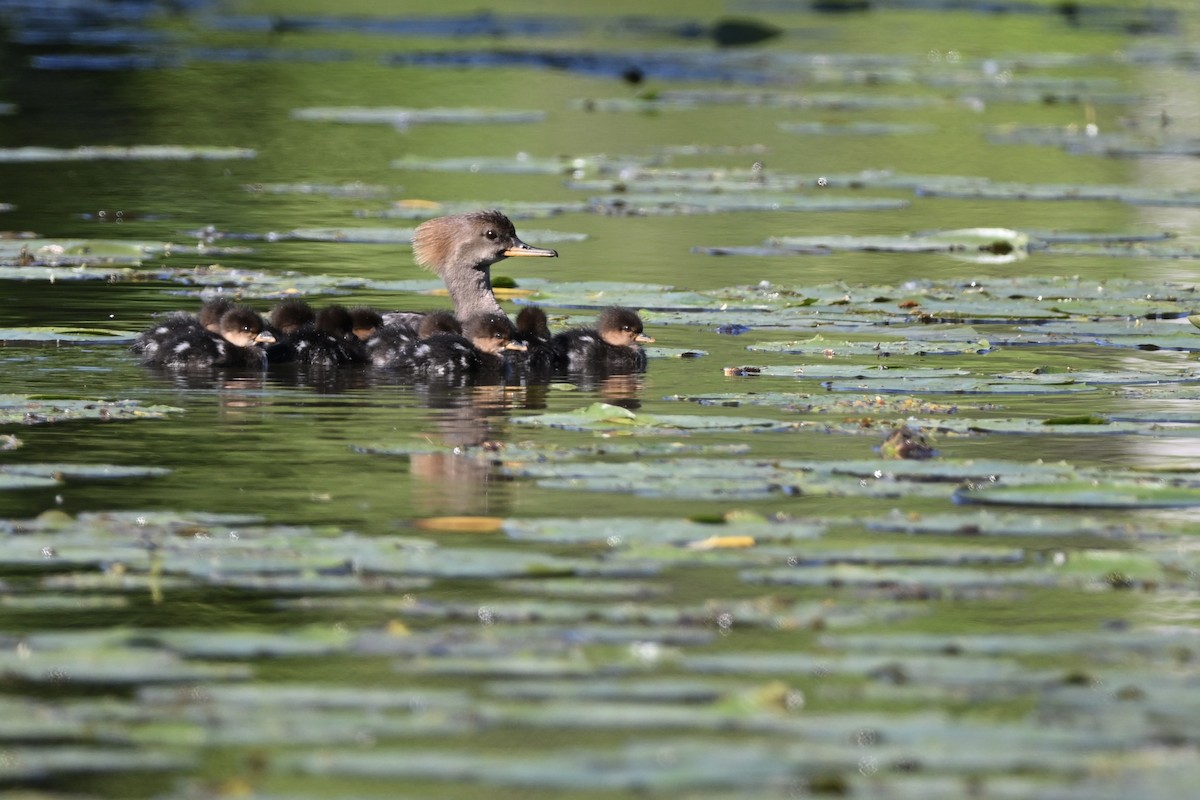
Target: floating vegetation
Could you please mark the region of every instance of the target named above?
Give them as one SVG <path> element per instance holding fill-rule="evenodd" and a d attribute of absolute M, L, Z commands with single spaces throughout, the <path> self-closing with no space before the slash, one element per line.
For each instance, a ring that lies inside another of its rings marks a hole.
<path fill-rule="evenodd" d="M 293 110 L 292 117 L 297 120 L 359 124 L 387 124 L 402 128 L 418 124 L 504 124 L 541 122 L 545 117 L 545 112 L 536 110 L 514 111 L 498 109 L 441 108 L 370 107 L 317 107 Z"/>
<path fill-rule="evenodd" d="M 457 172 L 504 174 L 564 175 L 577 177 L 602 169 L 616 171 L 633 166 L 639 166 L 651 160 L 644 158 L 636 159 L 630 156 L 616 157 L 597 155 L 562 156 L 557 158 L 538 158 L 523 152 L 510 158 L 496 157 L 439 158 L 435 159 L 409 155 L 391 162 L 392 168 L 412 171 Z"/>
<path fill-rule="evenodd" d="M 286 183 L 265 183 L 247 184 L 242 187 L 247 191 L 254 194 L 305 195 L 317 195 L 338 198 L 378 198 L 387 197 L 397 192 L 399 188 L 368 184 L 360 182 L 338 184 Z"/>
<path fill-rule="evenodd" d="M 252 149 L 229 147 L 205 147 L 162 145 L 142 145 L 126 147 L 106 146 L 85 146 L 68 149 L 37 147 L 0 148 L 0 163 L 110 160 L 123 161 L 163 161 L 251 159 L 257 157 L 257 151 Z"/>
<path fill-rule="evenodd" d="M 935 132 L 936 128 L 931 125 L 915 123 L 911 124 L 863 122 L 844 124 L 830 124 L 818 122 L 780 122 L 779 128 L 788 133 L 809 136 L 887 136 L 928 135 Z"/>
<path fill-rule="evenodd" d="M 1173 486 L 1160 481 L 1147 481 L 1136 483 L 1111 481 L 1100 483 L 1095 482 L 1063 483 L 1042 486 L 992 487 L 958 491 L 954 499 L 959 503 L 1035 507 L 1126 509 L 1183 508 L 1200 505 L 1200 487 L 1185 487 Z"/>
<path fill-rule="evenodd" d="M 785 430 L 794 426 L 773 420 L 742 417 L 718 417 L 707 415 L 661 415 L 639 414 L 623 407 L 604 403 L 594 403 L 588 407 L 565 413 L 547 413 L 512 417 L 513 424 L 576 430 L 609 431 L 627 431 L 645 435 L 655 433 L 669 435 L 684 430 Z"/>
<path fill-rule="evenodd" d="M 27 343 L 58 343 L 62 342 L 83 343 L 120 342 L 133 339 L 137 331 L 123 331 L 99 329 L 79 329 L 65 330 L 45 328 L 5 329 L 0 328 L 0 343 L 6 344 Z"/>
<path fill-rule="evenodd" d="M 589 209 L 595 213 L 619 216 L 663 216 L 709 214 L 729 212 L 808 212 L 879 211 L 895 210 L 906 207 L 909 203 L 905 200 L 880 198 L 799 197 L 789 196 L 747 195 L 741 196 L 718 194 L 675 197 L 653 194 L 622 194 L 609 197 L 593 197 L 588 200 Z"/>
<path fill-rule="evenodd" d="M 0 424 L 14 424 L 35 425 L 80 420 L 93 420 L 103 422 L 138 419 L 159 419 L 169 414 L 181 412 L 179 408 L 160 405 L 143 405 L 133 400 L 110 401 L 106 400 L 81 400 L 41 398 L 12 394 L 0 396 Z"/>
<path fill-rule="evenodd" d="M 926 197 L 943 197 L 1002 200 L 1045 201 L 1107 201 L 1138 205 L 1174 207 L 1200 207 L 1200 193 L 1192 190 L 1178 190 L 1119 185 L 1039 184 L 1009 182 L 995 183 L 979 180 L 972 183 L 944 184 L 924 184 L 916 187 L 916 195 Z"/>
<path fill-rule="evenodd" d="M 939 98 L 917 96 L 845 94 L 807 94 L 745 90 L 664 90 L 648 98 L 593 98 L 577 100 L 573 104 L 576 109 L 588 111 L 626 112 L 643 113 L 649 111 L 674 110 L 691 110 L 714 106 L 741 106 L 829 111 L 910 110 L 945 105 L 945 101 Z M 713 76 L 711 80 L 738 80 L 741 76 L 733 73 L 728 78 Z M 698 58 L 711 59 L 711 53 L 697 55 Z"/>
<path fill-rule="evenodd" d="M 108 464 L 36 463 L 8 464 L 0 465 L 0 474 L 50 478 L 54 480 L 120 480 L 157 477 L 169 474 L 171 470 L 159 467 L 132 466 Z"/>

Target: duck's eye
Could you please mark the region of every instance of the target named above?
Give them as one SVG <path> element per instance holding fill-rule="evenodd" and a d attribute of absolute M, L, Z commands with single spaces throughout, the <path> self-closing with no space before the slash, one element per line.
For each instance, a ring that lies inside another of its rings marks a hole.
<path fill-rule="evenodd" d="M 487 229 L 484 233 L 485 238 L 491 240 L 495 240 L 497 237 L 497 232 L 493 229 Z"/>

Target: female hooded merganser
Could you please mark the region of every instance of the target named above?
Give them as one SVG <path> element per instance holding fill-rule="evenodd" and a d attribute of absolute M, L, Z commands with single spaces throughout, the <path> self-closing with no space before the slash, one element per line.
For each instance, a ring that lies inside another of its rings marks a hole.
<path fill-rule="evenodd" d="M 218 334 L 206 330 L 196 318 L 189 314 L 178 312 L 169 316 L 162 322 L 139 335 L 131 347 L 146 365 L 182 369 L 205 369 L 214 367 L 261 368 L 265 366 L 265 352 L 262 345 L 273 343 L 274 336 L 266 331 L 262 318 L 251 309 L 235 306 L 224 313 L 220 318 Z"/>
<path fill-rule="evenodd" d="M 441 376 L 455 377 L 483 373 L 499 373 L 503 371 L 504 363 L 503 355 L 508 350 L 519 350 L 524 347 L 516 338 L 516 331 L 511 321 L 503 313 L 483 313 L 469 318 L 463 325 L 461 334 L 443 331 L 435 331 L 426 337 L 409 339 L 406 344 L 396 340 L 396 346 L 370 348 L 380 339 L 378 335 L 368 342 L 371 361 L 375 365 L 422 377 Z"/>
<path fill-rule="evenodd" d="M 321 309 L 315 316 L 314 321 L 302 324 L 296 328 L 281 341 L 266 350 L 269 363 L 293 363 L 301 366 L 329 369 L 342 365 L 366 360 L 359 341 L 353 331 L 353 317 L 345 306 L 334 304 Z M 281 309 L 277 306 L 277 310 L 286 311 L 289 317 L 297 308 Z M 297 313 L 295 318 L 299 319 L 302 315 Z"/>
<path fill-rule="evenodd" d="M 558 366 L 573 371 L 633 372 L 644 370 L 646 365 L 646 356 L 639 343 L 655 342 L 653 338 L 643 333 L 643 324 L 637 313 L 629 309 L 615 306 L 606 309 L 599 315 L 595 329 L 573 329 L 557 334 L 552 340 Z"/>
<path fill-rule="evenodd" d="M 454 306 L 455 316 L 460 320 L 486 313 L 503 313 L 492 290 L 490 270 L 492 264 L 509 257 L 558 257 L 555 250 L 530 246 L 519 239 L 511 221 L 498 210 L 485 210 L 431 219 L 418 226 L 413 237 L 414 260 L 420 266 L 433 272 L 442 278 Z M 393 312 L 383 316 L 388 325 L 400 323 L 415 329 L 420 322 L 420 314 L 412 312 Z"/>

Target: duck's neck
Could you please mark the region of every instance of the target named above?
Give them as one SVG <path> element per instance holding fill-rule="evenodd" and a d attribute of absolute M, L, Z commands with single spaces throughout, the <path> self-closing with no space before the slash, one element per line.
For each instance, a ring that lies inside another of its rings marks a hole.
<path fill-rule="evenodd" d="M 445 276 L 444 281 L 455 310 L 455 315 L 460 321 L 484 313 L 503 313 L 494 295 L 490 280 L 490 264 L 485 266 L 456 272 Z"/>

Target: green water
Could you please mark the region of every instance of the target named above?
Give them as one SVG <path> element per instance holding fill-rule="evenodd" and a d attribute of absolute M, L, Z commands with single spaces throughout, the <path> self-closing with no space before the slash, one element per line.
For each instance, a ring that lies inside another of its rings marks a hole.
<path fill-rule="evenodd" d="M 1118 383 L 1075 394 L 933 394 L 914 381 L 907 395 L 962 410 L 872 412 L 876 390 L 827 392 L 819 380 L 728 377 L 728 365 L 823 365 L 825 358 L 747 351 L 747 345 L 847 334 L 763 324 L 738 337 L 649 310 L 642 314 L 659 347 L 703 351 L 703 358 L 653 357 L 644 376 L 441 390 L 358 369 L 333 375 L 174 375 L 144 369 L 120 343 L 7 343 L 0 351 L 0 393 L 175 407 L 165 418 L 3 426 L 22 446 L 0 453 L 0 465 L 101 464 L 168 468 L 168 475 L 110 481 L 67 477 L 56 486 L 0 492 L 0 786 L 40 797 L 963 797 L 1183 797 L 1198 778 L 1195 524 L 1188 509 L 956 505 L 958 482 L 841 476 L 818 465 L 879 463 L 886 432 L 905 418 L 948 420 L 1191 411 L 1196 391 L 1140 395 Z M 1194 11 L 1182 8 L 1171 35 L 1137 35 L 1143 4 L 1069 25 L 1060 14 L 895 10 L 823 15 L 778 4 L 506 4 L 499 16 L 570 20 L 578 27 L 554 36 L 401 37 L 370 30 L 231 31 L 211 16 L 473 14 L 475 5 L 235 3 L 157 18 L 148 27 L 171 37 L 148 51 L 184 65 L 107 71 L 37 69 L 38 56 L 113 49 L 1 43 L 0 148 L 159 145 L 254 148 L 247 160 L 0 162 L 0 229 L 48 238 L 175 242 L 173 255 L 145 257 L 141 267 L 207 267 L 379 281 L 427 279 L 405 246 L 250 239 L 216 242 L 244 252 L 198 253 L 195 230 L 279 234 L 305 228 L 410 227 L 417 222 L 376 216 L 395 202 L 573 203 L 594 195 L 565 186 L 564 176 L 395 170 L 399 158 L 649 156 L 669 145 L 727 146 L 728 151 L 674 156 L 667 166 L 818 176 L 882 170 L 1025 183 L 1194 190 L 1196 158 L 1077 155 L 1058 147 L 991 143 L 997 126 L 1095 126 L 1156 141 L 1196 136 Z M 765 282 L 807 296 L 830 282 L 888 288 L 892 321 L 847 338 L 921 335 L 893 309 L 920 282 L 998 286 L 1055 275 L 1132 283 L 1135 297 L 1193 285 L 1196 207 L 923 197 L 902 189 L 807 189 L 793 195 L 906 199 L 900 210 L 615 216 L 580 212 L 516 221 L 517 230 L 579 233 L 555 259 L 507 260 L 492 271 L 546 290 L 551 314 L 583 320 L 594 312 L 554 301 L 553 288 L 591 280 L 617 284 L 589 305 L 628 302 L 642 283 L 710 293 Z M 387 56 L 415 51 L 719 52 L 709 41 L 629 32 L 635 17 L 709 25 L 722 16 L 755 17 L 784 31 L 757 48 L 768 84 L 655 78 L 637 84 L 562 70 L 389 66 Z M 1121 435 L 937 433 L 935 463 L 994 459 L 1000 486 L 1061 461 L 1104 491 L 1135 468 L 1169 468 L 1183 491 L 1197 487 L 1195 420 L 1181 428 Z M 965 262 L 937 252 L 708 257 L 693 247 L 760 245 L 771 236 L 888 235 L 975 227 L 1098 233 L 1175 233 L 1179 257 L 1041 252 L 1003 264 Z M 176 280 L 3 280 L 0 328 L 143 330 L 162 311 L 198 308 L 197 286 Z M 1091 373 L 1184 374 L 1196 365 L 1192 352 L 1080 344 L 1000 348 L 981 356 L 893 356 L 889 367 L 962 367 L 978 377 L 1055 366 Z M 293 110 L 326 106 L 493 108 L 546 112 L 533 124 L 345 125 L 294 119 Z M 643 421 L 671 414 L 812 423 L 797 429 L 613 427 L 574 431 L 514 423 L 516 417 L 577 411 L 600 401 L 632 408 Z M 906 98 L 926 105 L 861 110 L 845 104 L 710 104 L 636 112 L 589 110 L 580 100 L 650 98 L 677 89 L 758 91 L 859 101 Z M 867 404 L 819 414 L 751 403 L 703 405 L 672 398 L 752 392 L 794 393 L 797 404 L 834 395 Z M 444 296 L 353 287 L 312 301 L 408 308 L 446 307 Z M 926 124 L 928 134 L 804 136 L 783 131 L 779 122 Z M 1072 78 L 1085 101 L 997 94 L 1005 82 Z M 380 197 L 251 190 L 274 183 L 382 186 Z M 918 525 L 947 515 L 958 528 L 901 533 L 868 523 L 886 518 Z M 271 58 L 226 61 L 199 48 L 250 48 Z M 687 518 L 724 521 L 663 539 L 656 533 Z M 784 69 L 786 58 L 829 53 L 829 67 Z M 625 486 L 595 477 L 603 463 L 629 465 Z M 487 517 L 478 533 L 428 519 Z M 562 479 L 522 474 L 540 461 L 561 465 Z M 976 325 L 981 337 L 1011 335 L 1013 322 Z M 0 2 L 0 20 L 21 31 L 20 15 Z M 813 535 L 784 535 L 782 526 L 808 523 Z M 790 474 L 737 481 L 782 464 Z"/>

